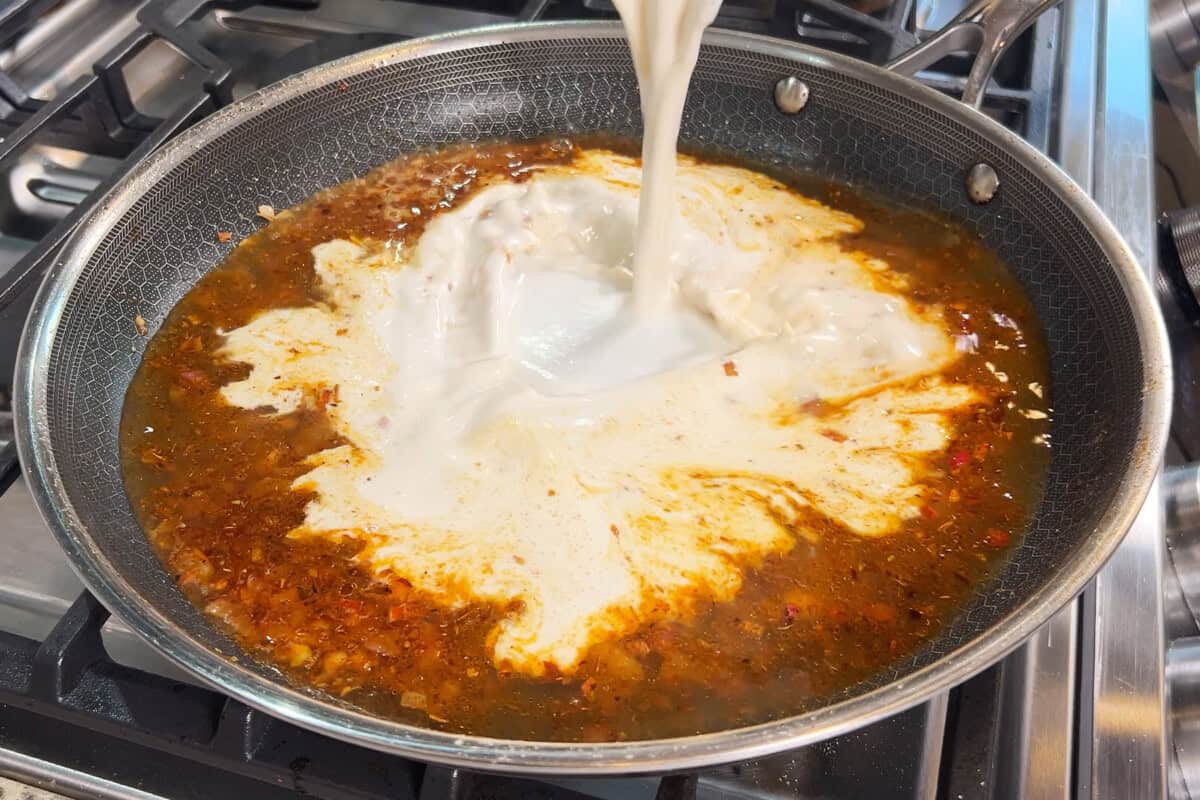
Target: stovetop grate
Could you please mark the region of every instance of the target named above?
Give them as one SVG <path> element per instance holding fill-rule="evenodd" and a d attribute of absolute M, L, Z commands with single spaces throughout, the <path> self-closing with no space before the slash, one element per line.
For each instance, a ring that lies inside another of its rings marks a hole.
<path fill-rule="evenodd" d="M 72 771 L 155 795 L 209 800 L 215 792 L 226 791 L 233 797 L 280 798 L 302 794 L 324 798 L 413 798 L 419 800 L 640 797 L 679 800 L 733 796 L 844 797 L 921 797 L 923 785 L 938 784 L 944 797 L 983 798 L 998 766 L 989 753 L 998 730 L 1002 665 L 993 668 L 952 692 L 944 721 L 927 704 L 853 733 L 772 758 L 704 772 L 653 778 L 549 780 L 489 775 L 422 764 L 337 741 L 282 722 L 216 692 L 123 666 L 109 659 L 100 637 L 109 612 L 88 593 L 82 594 L 41 644 L 0 631 L 0 748 L 54 764 L 58 774 Z M 913 768 L 932 747 L 937 757 L 924 763 L 931 776 Z M 871 770 L 861 770 L 864 754 L 870 756 Z"/>

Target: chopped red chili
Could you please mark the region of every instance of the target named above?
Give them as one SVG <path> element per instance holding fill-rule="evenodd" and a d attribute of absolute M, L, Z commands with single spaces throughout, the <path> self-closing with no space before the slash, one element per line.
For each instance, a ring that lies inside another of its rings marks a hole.
<path fill-rule="evenodd" d="M 985 541 L 988 546 L 994 548 L 1002 548 L 1006 547 L 1010 544 L 1011 538 L 1007 532 L 996 528 L 989 528 L 985 536 Z"/>

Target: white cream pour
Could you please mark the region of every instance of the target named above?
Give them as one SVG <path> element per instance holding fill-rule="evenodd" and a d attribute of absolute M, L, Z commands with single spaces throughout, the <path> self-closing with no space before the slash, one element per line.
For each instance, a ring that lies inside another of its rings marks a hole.
<path fill-rule="evenodd" d="M 697 62 L 702 32 L 716 18 L 722 0 L 613 0 L 626 31 L 639 84 L 644 123 L 642 159 L 644 168 L 634 260 L 634 298 L 636 310 L 644 317 L 661 314 L 671 301 L 678 265 L 673 264 L 671 241 L 675 234 L 676 220 L 675 180 L 676 148 L 688 87 Z"/>
<path fill-rule="evenodd" d="M 545 168 L 522 184 L 498 183 L 431 221 L 420 239 L 406 250 L 333 241 L 314 248 L 315 267 L 326 302 L 311 307 L 272 310 L 226 336 L 224 355 L 252 366 L 248 377 L 221 390 L 232 405 L 290 412 L 322 390 L 338 386 L 330 421 L 350 444 L 320 453 L 296 486 L 317 493 L 296 536 L 361 537 L 370 543 L 363 557 L 379 574 L 401 576 L 448 605 L 521 599 L 525 606 L 499 623 L 492 644 L 495 662 L 537 676 L 550 664 L 569 674 L 593 643 L 627 633 L 649 619 L 682 615 L 697 593 L 728 600 L 740 588 L 745 561 L 791 548 L 798 536 L 816 537 L 806 521 L 812 512 L 832 518 L 861 536 L 885 536 L 919 511 L 925 455 L 944 450 L 950 432 L 946 412 L 973 401 L 972 388 L 942 381 L 937 374 L 959 355 L 935 314 L 917 309 L 903 297 L 904 282 L 883 264 L 842 248 L 838 238 L 862 228 L 859 220 L 796 195 L 751 171 L 678 160 L 678 225 L 672 241 L 678 296 L 669 314 L 629 321 L 630 275 L 640 171 L 632 159 L 590 150 L 570 166 Z M 847 401 L 838 412 L 820 417 L 798 411 L 805 400 Z"/>

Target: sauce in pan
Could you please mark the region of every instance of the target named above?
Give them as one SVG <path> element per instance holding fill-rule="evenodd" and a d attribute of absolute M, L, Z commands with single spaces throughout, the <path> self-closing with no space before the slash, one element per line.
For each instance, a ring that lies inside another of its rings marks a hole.
<path fill-rule="evenodd" d="M 639 176 L 638 159 L 601 146 L 559 141 L 456 148 L 404 158 L 275 216 L 184 297 L 153 337 L 127 395 L 121 431 L 126 485 L 141 524 L 184 592 L 245 647 L 293 679 L 377 713 L 447 730 L 510 738 L 594 741 L 682 736 L 797 714 L 879 672 L 930 640 L 1013 546 L 1035 502 L 1048 459 L 1047 359 L 1029 302 L 998 260 L 961 226 L 811 178 L 784 184 L 746 169 L 681 156 L 676 177 L 682 228 L 675 238 L 678 302 L 668 314 L 626 326 Z"/>

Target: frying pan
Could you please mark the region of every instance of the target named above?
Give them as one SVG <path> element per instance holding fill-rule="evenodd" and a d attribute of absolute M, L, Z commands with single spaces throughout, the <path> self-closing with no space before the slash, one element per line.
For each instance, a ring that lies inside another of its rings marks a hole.
<path fill-rule="evenodd" d="M 88 588 L 141 636 L 199 678 L 249 705 L 325 734 L 424 760 L 501 771 L 550 773 L 659 772 L 742 760 L 820 740 L 904 709 L 971 676 L 1012 649 L 1080 591 L 1118 545 L 1149 489 L 1166 437 L 1170 384 L 1166 339 L 1152 294 L 1133 256 L 1101 213 L 1071 180 L 1019 138 L 974 110 L 997 50 L 1021 28 L 1044 3 L 978 1 L 950 31 L 897 65 L 911 71 L 950 49 L 980 43 L 990 56 L 976 63 L 961 104 L 891 71 L 822 51 L 745 34 L 713 31 L 706 36 L 688 101 L 681 142 L 784 170 L 813 172 L 956 217 L 999 254 L 1026 289 L 1045 330 L 1052 364 L 1052 455 L 1042 500 L 1018 548 L 929 645 L 818 710 L 756 726 L 679 739 L 605 744 L 545 743 L 453 735 L 374 717 L 322 694 L 296 687 L 210 626 L 164 570 L 132 515 L 118 463 L 118 424 L 123 397 L 146 344 L 132 322 L 139 313 L 154 330 L 175 303 L 229 252 L 213 232 L 253 233 L 255 205 L 292 206 L 318 190 L 361 174 L 402 152 L 462 141 L 604 132 L 635 137 L 640 132 L 639 94 L 626 43 L 615 24 L 559 23 L 495 28 L 385 47 L 298 74 L 223 110 L 181 136 L 132 171 L 76 233 L 40 289 L 19 350 L 17 415 L 20 455 L 40 510 Z"/>

